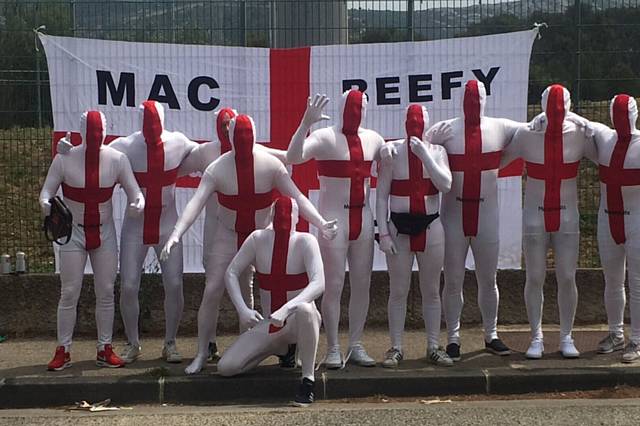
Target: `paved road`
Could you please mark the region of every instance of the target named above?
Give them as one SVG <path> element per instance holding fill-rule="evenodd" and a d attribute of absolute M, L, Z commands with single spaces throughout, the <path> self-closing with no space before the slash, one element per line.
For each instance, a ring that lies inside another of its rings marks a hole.
<path fill-rule="evenodd" d="M 169 424 L 173 426 L 209 424 L 216 425 L 309 425 L 313 424 L 332 425 L 447 425 L 546 425 L 640 425 L 640 399 L 582 399 L 577 400 L 532 400 L 486 401 L 442 403 L 429 405 L 421 402 L 359 403 L 317 403 L 308 409 L 299 409 L 280 406 L 251 406 L 200 407 L 186 406 L 173 407 L 155 406 L 136 406 L 131 410 L 106 413 L 83 413 L 60 410 L 10 410 L 0 411 L 0 425 L 66 425 L 75 424 L 156 426 L 160 424 Z"/>

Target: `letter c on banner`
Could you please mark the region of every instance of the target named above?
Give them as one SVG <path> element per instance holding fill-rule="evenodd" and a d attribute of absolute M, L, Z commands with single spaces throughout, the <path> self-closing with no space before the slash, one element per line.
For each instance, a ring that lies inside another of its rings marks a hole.
<path fill-rule="evenodd" d="M 219 88 L 219 84 L 214 78 L 206 76 L 197 76 L 189 83 L 188 90 L 188 98 L 191 105 L 196 109 L 200 111 L 213 111 L 220 103 L 220 99 L 211 96 L 207 102 L 201 102 L 198 95 L 199 90 L 202 85 L 206 85 L 211 89 L 215 89 Z"/>

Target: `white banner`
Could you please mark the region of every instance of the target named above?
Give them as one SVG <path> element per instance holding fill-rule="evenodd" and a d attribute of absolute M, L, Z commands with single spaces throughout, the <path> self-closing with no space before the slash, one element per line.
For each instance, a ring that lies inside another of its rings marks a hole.
<path fill-rule="evenodd" d="M 364 126 L 376 130 L 388 140 L 404 136 L 404 111 L 409 102 L 426 104 L 432 123 L 460 115 L 464 81 L 474 78 L 484 82 L 488 92 L 486 115 L 525 121 L 527 112 L 527 92 L 531 49 L 537 30 L 495 35 L 420 42 L 323 46 L 295 49 L 279 49 L 140 43 L 59 37 L 39 35 L 45 48 L 49 71 L 55 138 L 69 131 L 78 131 L 81 112 L 92 109 L 102 110 L 107 118 L 107 132 L 111 137 L 126 135 L 140 129 L 135 107 L 148 98 L 165 104 L 167 129 L 184 132 L 190 139 L 202 141 L 214 138 L 214 110 L 229 105 L 253 117 L 256 123 L 259 141 L 284 149 L 299 122 L 308 94 L 327 93 L 335 101 L 346 87 L 366 86 L 369 102 Z M 521 268 L 521 178 L 516 176 L 499 179 L 500 224 L 500 268 Z M 185 272 L 201 272 L 202 221 L 200 219 L 184 237 Z M 316 180 L 300 175 L 295 180 L 303 190 L 310 190 L 310 199 L 315 200 Z M 193 192 L 192 188 L 177 188 L 178 211 L 182 209 Z M 116 191 L 116 219 L 119 232 L 123 213 L 122 191 Z M 376 250 L 375 269 L 384 270 L 386 266 L 382 253 Z M 336 116 L 338 102 L 331 102 L 326 109 L 329 116 Z"/>

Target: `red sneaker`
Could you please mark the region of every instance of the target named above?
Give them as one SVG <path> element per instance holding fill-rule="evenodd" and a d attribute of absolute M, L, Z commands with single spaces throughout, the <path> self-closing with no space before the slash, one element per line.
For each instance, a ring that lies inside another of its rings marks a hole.
<path fill-rule="evenodd" d="M 61 371 L 72 366 L 71 362 L 70 353 L 65 351 L 64 346 L 57 346 L 54 357 L 48 364 L 47 369 L 50 371 Z"/>
<path fill-rule="evenodd" d="M 100 367 L 117 368 L 123 367 L 126 363 L 114 353 L 111 344 L 105 344 L 103 351 L 98 351 L 97 356 L 96 365 Z"/>

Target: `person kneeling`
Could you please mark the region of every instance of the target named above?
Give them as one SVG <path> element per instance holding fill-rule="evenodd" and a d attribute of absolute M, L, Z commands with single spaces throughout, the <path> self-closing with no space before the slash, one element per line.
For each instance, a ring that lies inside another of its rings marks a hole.
<path fill-rule="evenodd" d="M 306 406 L 314 401 L 314 369 L 321 322 L 321 317 L 314 302 L 324 291 L 324 273 L 318 243 L 313 235 L 294 231 L 298 218 L 298 207 L 294 200 L 282 196 L 276 200 L 273 206 L 273 226 L 251 233 L 229 265 L 225 277 L 226 288 L 238 313 L 241 324 L 250 328 L 237 339 L 223 354 L 217 365 L 218 373 L 224 376 L 234 376 L 248 371 L 273 354 L 282 357 L 289 353 L 291 345 L 296 344 L 302 367 L 302 382 L 295 396 L 294 406 Z M 239 277 L 249 265 L 255 266 L 259 289 L 263 315 L 247 306 L 242 296 Z"/>

